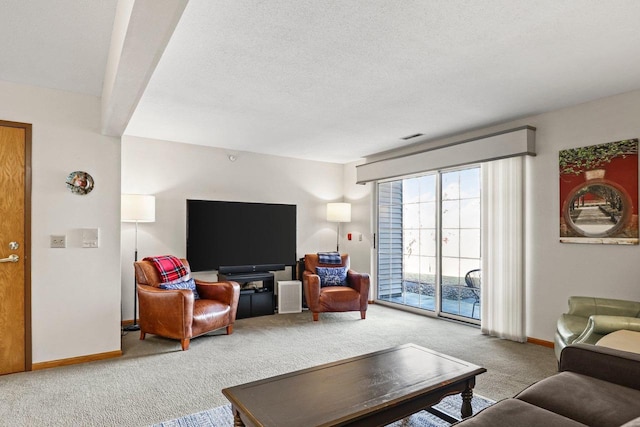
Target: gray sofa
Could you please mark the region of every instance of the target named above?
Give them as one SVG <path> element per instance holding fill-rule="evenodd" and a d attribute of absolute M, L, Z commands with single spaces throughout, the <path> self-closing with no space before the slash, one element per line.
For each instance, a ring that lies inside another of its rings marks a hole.
<path fill-rule="evenodd" d="M 604 298 L 577 296 L 573 296 L 568 299 L 569 311 L 558 318 L 554 345 L 556 356 L 559 360 L 562 349 L 568 345 L 581 343 L 594 344 L 605 335 L 623 329 L 635 331 L 640 331 L 640 302 Z"/>
<path fill-rule="evenodd" d="M 559 373 L 536 383 L 521 392 L 513 398 L 503 400 L 456 424 L 461 427 L 527 427 L 531 426 L 562 427 L 592 426 L 603 427 L 615 426 L 634 427 L 640 426 L 640 354 L 617 350 L 605 347 L 582 344 L 566 346 L 562 351 L 559 367 Z"/>

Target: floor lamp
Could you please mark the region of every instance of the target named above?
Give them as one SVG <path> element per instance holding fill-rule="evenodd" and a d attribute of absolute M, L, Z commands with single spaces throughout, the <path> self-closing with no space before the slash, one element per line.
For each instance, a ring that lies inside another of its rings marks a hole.
<path fill-rule="evenodd" d="M 131 222 L 135 223 L 135 250 L 134 261 L 138 261 L 138 223 L 143 222 L 155 222 L 155 195 L 122 194 L 121 197 L 121 222 Z M 133 324 L 122 328 L 126 331 L 135 331 L 140 329 L 137 323 L 137 284 L 134 272 L 134 307 Z"/>
<path fill-rule="evenodd" d="M 351 221 L 351 203 L 327 203 L 327 221 L 332 222 L 337 222 L 337 244 L 336 251 L 339 252 L 339 235 L 340 237 L 339 227 L 341 222 L 346 223 Z"/>

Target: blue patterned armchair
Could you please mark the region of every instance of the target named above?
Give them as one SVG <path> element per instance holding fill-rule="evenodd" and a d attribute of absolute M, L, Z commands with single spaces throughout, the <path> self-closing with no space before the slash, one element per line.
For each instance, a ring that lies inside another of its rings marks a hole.
<path fill-rule="evenodd" d="M 318 320 L 320 312 L 337 312 L 360 311 L 361 319 L 365 319 L 368 302 L 370 282 L 369 275 L 358 273 L 350 269 L 349 254 L 342 254 L 337 263 L 321 263 L 318 254 L 307 254 L 304 259 L 305 265 L 305 270 L 303 274 L 303 281 L 304 293 L 308 308 L 312 312 L 314 321 Z M 338 275 L 329 272 L 333 270 L 340 270 L 341 279 L 337 281 Z"/>

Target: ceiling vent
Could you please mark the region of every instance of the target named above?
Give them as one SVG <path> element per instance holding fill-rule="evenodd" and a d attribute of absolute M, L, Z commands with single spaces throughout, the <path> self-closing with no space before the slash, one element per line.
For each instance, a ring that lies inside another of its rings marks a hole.
<path fill-rule="evenodd" d="M 421 133 L 418 133 L 411 135 L 400 138 L 403 140 L 408 140 L 422 136 L 424 135 Z"/>

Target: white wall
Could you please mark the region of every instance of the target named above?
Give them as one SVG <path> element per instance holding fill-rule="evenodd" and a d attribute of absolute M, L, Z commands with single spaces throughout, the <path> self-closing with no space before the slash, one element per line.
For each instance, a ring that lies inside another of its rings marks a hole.
<path fill-rule="evenodd" d="M 102 353 L 120 350 L 120 143 L 119 139 L 100 135 L 100 99 L 95 97 L 8 83 L 0 81 L 0 119 L 32 124 L 32 239 L 31 243 L 32 265 L 31 271 L 33 363 Z M 86 196 L 73 195 L 66 187 L 65 181 L 69 173 L 76 170 L 87 171 L 95 179 L 95 189 Z M 96 249 L 81 249 L 80 228 L 100 228 L 100 247 Z M 67 249 L 52 249 L 48 246 L 50 234 L 67 234 Z"/>
<path fill-rule="evenodd" d="M 558 158 L 559 150 L 640 137 L 640 91 L 634 91 L 547 113 L 525 118 L 436 141 L 420 144 L 390 153 L 372 156 L 367 160 L 376 160 L 386 157 L 418 151 L 431 144 L 442 144 L 480 136 L 524 125 L 536 126 L 536 146 L 537 156 L 527 158 L 526 167 L 526 306 L 527 336 L 553 342 L 556 321 L 560 314 L 567 311 L 567 298 L 572 295 L 599 296 L 640 301 L 640 246 L 561 244 L 559 240 L 559 173 Z"/>
<path fill-rule="evenodd" d="M 560 210 L 558 158 L 559 150 L 640 137 L 640 90 L 541 115 L 522 121 L 537 127 L 536 138 L 537 156 L 527 161 L 527 212 L 526 216 L 527 240 L 527 332 L 529 336 L 552 341 L 557 317 L 567 309 L 567 298 L 572 295 L 599 296 L 640 301 L 640 246 L 591 245 L 559 243 L 559 214 Z"/>
<path fill-rule="evenodd" d="M 122 141 L 122 193 L 152 194 L 156 195 L 156 223 L 139 224 L 138 239 L 139 259 L 151 255 L 172 254 L 178 256 L 186 256 L 186 199 L 196 199 L 293 204 L 297 205 L 297 246 L 298 258 L 305 254 L 335 249 L 336 230 L 335 223 L 326 222 L 326 202 L 343 200 L 343 165 L 242 152 L 233 152 L 238 157 L 235 162 L 229 161 L 226 150 L 193 145 L 125 136 Z M 122 227 L 122 284 L 124 319 L 133 318 L 133 293 L 134 225 L 124 223 Z M 276 279 L 291 280 L 291 271 L 276 274 Z M 196 275 L 204 279 L 215 280 L 215 274 L 201 274 Z"/>
<path fill-rule="evenodd" d="M 350 254 L 351 264 L 351 268 L 356 271 L 364 273 L 369 273 L 373 281 L 375 274 L 371 269 L 372 263 L 373 249 L 372 198 L 372 190 L 376 186 L 372 183 L 361 185 L 356 184 L 356 165 L 363 161 L 351 163 L 344 165 L 344 178 L 343 189 L 345 197 L 344 201 L 352 204 L 352 222 L 347 224 L 341 224 L 341 250 Z M 348 241 L 345 236 L 350 232 L 352 235 L 352 240 Z M 369 297 L 373 300 L 373 294 Z"/>

